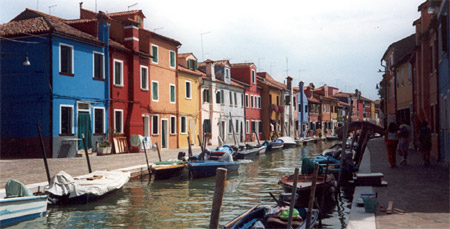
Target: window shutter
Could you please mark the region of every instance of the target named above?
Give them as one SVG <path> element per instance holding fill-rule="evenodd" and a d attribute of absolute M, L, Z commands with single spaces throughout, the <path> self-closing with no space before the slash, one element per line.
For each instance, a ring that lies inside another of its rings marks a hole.
<path fill-rule="evenodd" d="M 197 60 L 194 60 L 194 71 L 198 70 L 197 69 Z"/>

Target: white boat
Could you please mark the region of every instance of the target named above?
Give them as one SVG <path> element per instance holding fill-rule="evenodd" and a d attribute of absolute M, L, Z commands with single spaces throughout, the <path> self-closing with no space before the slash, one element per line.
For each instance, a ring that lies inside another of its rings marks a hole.
<path fill-rule="evenodd" d="M 65 172 L 62 171 L 53 177 L 48 188 L 47 187 L 46 192 L 49 196 L 49 199 L 52 204 L 70 204 L 74 203 L 83 204 L 97 200 L 114 191 L 121 189 L 129 180 L 130 176 L 130 172 L 112 171 L 95 171 L 89 174 L 74 178 Z"/>
<path fill-rule="evenodd" d="M 22 184 L 20 182 L 13 180 L 8 181 L 6 188 L 7 198 L 0 199 L 0 229 L 8 225 L 35 218 L 46 215 L 47 207 L 47 195 L 33 196 L 32 192 Z M 8 197 L 9 192 L 8 187 L 11 181 L 13 182 L 18 195 L 14 195 L 18 197 Z"/>
<path fill-rule="evenodd" d="M 294 139 L 288 136 L 283 136 L 285 137 L 281 137 L 276 140 L 281 140 L 285 143 L 284 144 L 283 148 L 293 148 L 297 147 L 297 144 Z"/>

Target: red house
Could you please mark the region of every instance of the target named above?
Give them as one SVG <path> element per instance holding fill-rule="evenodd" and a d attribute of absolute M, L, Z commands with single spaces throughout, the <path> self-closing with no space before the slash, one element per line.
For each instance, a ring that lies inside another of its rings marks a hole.
<path fill-rule="evenodd" d="M 262 134 L 261 109 L 261 89 L 257 85 L 257 75 L 256 66 L 252 63 L 238 63 L 231 65 L 231 76 L 232 78 L 247 84 L 245 90 L 245 98 L 246 102 L 245 111 L 245 118 L 246 122 L 252 123 L 258 124 L 258 128 L 253 128 L 259 131 L 258 135 L 261 140 Z M 250 133 L 246 133 L 246 141 L 254 141 L 253 133 L 248 132 Z"/>

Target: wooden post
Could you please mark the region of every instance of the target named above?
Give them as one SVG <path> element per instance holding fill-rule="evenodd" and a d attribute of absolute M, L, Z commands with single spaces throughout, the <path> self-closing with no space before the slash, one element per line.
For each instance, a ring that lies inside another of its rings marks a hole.
<path fill-rule="evenodd" d="M 162 160 L 161 159 L 160 150 L 157 142 L 155 142 L 155 144 L 156 146 L 159 159 L 160 163 Z"/>
<path fill-rule="evenodd" d="M 85 152 L 87 162 L 88 166 L 89 173 L 92 173 L 91 164 L 90 166 L 90 161 L 87 148 L 85 140 L 85 138 L 84 134 L 81 135 Z"/>
<path fill-rule="evenodd" d="M 257 132 L 255 132 L 256 138 L 259 146 L 260 146 L 260 142 L 259 137 Z"/>
<path fill-rule="evenodd" d="M 45 152 L 45 147 L 41 131 L 39 123 L 37 123 L 37 127 L 40 138 L 41 146 L 44 162 L 45 167 L 46 171 L 46 173 L 49 185 L 51 180 L 49 170 L 47 159 L 46 150 Z"/>
<path fill-rule="evenodd" d="M 216 181 L 213 199 L 211 216 L 210 219 L 210 223 L 209 228 L 218 228 L 220 216 L 220 212 L 222 204 L 223 197 L 225 189 L 225 184 L 227 172 L 227 169 L 223 168 L 217 168 L 216 173 Z"/>
<path fill-rule="evenodd" d="M 204 151 L 203 147 L 203 143 L 199 135 L 197 135 L 199 141 L 199 145 L 201 149 L 202 153 Z"/>
<path fill-rule="evenodd" d="M 148 168 L 149 178 L 150 178 L 151 171 L 148 160 L 148 156 L 147 155 L 145 143 L 142 141 L 141 142 L 141 143 L 143 147 L 145 155 L 147 167 Z"/>
<path fill-rule="evenodd" d="M 312 214 L 314 203 L 315 196 L 316 184 L 319 168 L 319 164 L 316 163 L 314 169 L 313 177 L 312 180 L 312 184 L 309 201 L 308 206 L 308 211 L 306 223 L 306 228 L 310 228 Z"/>
<path fill-rule="evenodd" d="M 348 136 L 348 132 L 349 126 L 351 122 L 352 111 L 353 109 L 351 105 L 349 108 L 349 110 L 350 110 L 347 115 L 347 118 L 344 119 L 345 123 L 344 122 L 342 145 L 341 149 L 340 166 L 338 178 L 338 187 L 340 187 L 340 185 L 342 177 L 342 172 L 344 159 L 346 152 L 346 144 Z M 340 191 L 336 192 L 339 193 L 339 192 Z"/>
<path fill-rule="evenodd" d="M 190 137 L 190 133 L 188 130 L 188 137 L 187 135 L 188 145 L 188 156 L 191 157 L 192 155 L 192 151 Z"/>
<path fill-rule="evenodd" d="M 230 115 L 230 119 L 232 128 L 233 139 L 236 146 L 238 146 L 236 139 L 235 131 L 233 122 L 231 114 L 231 112 L 228 114 Z"/>
<path fill-rule="evenodd" d="M 293 185 L 292 189 L 290 205 L 289 213 L 288 224 L 287 228 L 291 229 L 292 223 L 293 212 L 296 200 L 297 185 L 298 181 L 299 168 L 295 168 L 294 175 Z"/>

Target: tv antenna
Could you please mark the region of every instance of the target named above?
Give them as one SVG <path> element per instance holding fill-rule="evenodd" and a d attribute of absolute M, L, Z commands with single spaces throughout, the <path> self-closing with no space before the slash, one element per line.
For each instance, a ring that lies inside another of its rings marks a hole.
<path fill-rule="evenodd" d="M 130 7 L 131 8 L 135 6 L 139 4 L 138 3 L 134 3 L 134 4 L 128 6 L 128 11 L 130 11 Z"/>
<path fill-rule="evenodd" d="M 48 7 L 49 9 L 49 15 L 51 15 L 51 8 L 58 6 L 56 5 L 52 5 Z"/>
<path fill-rule="evenodd" d="M 210 31 L 206 32 L 200 34 L 201 36 L 201 41 L 202 55 L 202 61 L 204 61 L 204 55 L 203 40 L 203 35 L 205 35 L 211 33 Z"/>

